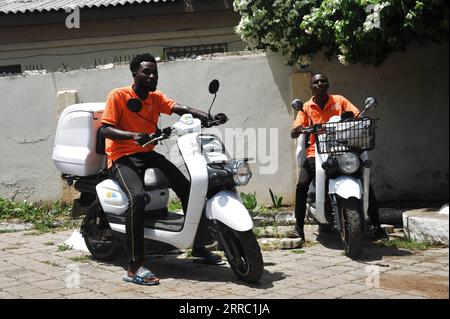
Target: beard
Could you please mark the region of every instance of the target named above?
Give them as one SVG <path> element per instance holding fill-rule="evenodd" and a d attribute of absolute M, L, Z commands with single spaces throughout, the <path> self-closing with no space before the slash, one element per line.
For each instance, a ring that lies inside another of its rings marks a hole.
<path fill-rule="evenodd" d="M 152 92 L 156 91 L 157 87 L 157 82 L 152 82 L 147 84 L 143 87 L 147 90 L 151 92 Z"/>

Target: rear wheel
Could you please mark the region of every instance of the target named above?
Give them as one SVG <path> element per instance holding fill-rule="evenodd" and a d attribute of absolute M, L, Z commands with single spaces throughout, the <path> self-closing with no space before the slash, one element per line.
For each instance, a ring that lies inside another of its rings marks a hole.
<path fill-rule="evenodd" d="M 115 258 L 120 251 L 121 247 L 118 241 L 113 235 L 113 233 L 107 221 L 100 203 L 96 200 L 88 210 L 81 226 L 81 231 L 88 249 L 94 258 L 101 260 L 111 260 Z"/>
<path fill-rule="evenodd" d="M 256 283 L 261 279 L 263 271 L 263 261 L 261 251 L 255 236 L 252 230 L 250 230 L 243 232 L 237 231 L 221 223 L 220 224 L 221 239 L 226 242 L 222 244 L 228 261 L 233 271 L 237 276 L 240 279 L 248 283 Z"/>
<path fill-rule="evenodd" d="M 356 258 L 361 252 L 362 248 L 364 231 L 362 214 L 360 202 L 357 198 L 352 197 L 347 199 L 342 199 L 341 204 L 341 216 L 342 224 L 341 237 L 344 247 L 345 253 L 348 257 L 352 258 Z"/>

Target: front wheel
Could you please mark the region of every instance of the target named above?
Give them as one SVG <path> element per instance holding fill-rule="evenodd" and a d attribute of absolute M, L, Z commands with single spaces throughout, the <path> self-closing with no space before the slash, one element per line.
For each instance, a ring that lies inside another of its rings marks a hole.
<path fill-rule="evenodd" d="M 113 235 L 111 228 L 110 228 L 100 204 L 97 199 L 88 210 L 81 226 L 81 232 L 84 238 L 86 246 L 94 258 L 101 260 L 112 260 L 117 256 L 121 248 L 120 244 L 117 239 Z"/>
<path fill-rule="evenodd" d="M 219 222 L 220 240 L 225 252 L 228 261 L 233 271 L 237 276 L 240 279 L 248 283 L 256 283 L 261 279 L 263 271 L 263 261 L 261 251 L 255 236 L 252 230 L 245 231 L 243 232 L 237 231 Z"/>
<path fill-rule="evenodd" d="M 341 211 L 340 209 L 342 225 L 341 237 L 344 247 L 345 253 L 348 257 L 352 258 L 356 258 L 361 253 L 363 242 L 364 229 L 363 218 L 360 202 L 357 198 L 352 197 L 347 199 L 342 199 L 341 204 Z"/>

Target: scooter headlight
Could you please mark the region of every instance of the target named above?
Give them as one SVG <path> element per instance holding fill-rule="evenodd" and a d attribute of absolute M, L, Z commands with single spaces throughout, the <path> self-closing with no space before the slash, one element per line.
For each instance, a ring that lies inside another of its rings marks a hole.
<path fill-rule="evenodd" d="M 359 169 L 360 165 L 360 160 L 358 156 L 356 154 L 352 153 L 346 153 L 339 157 L 338 161 L 338 165 L 341 172 L 345 174 L 352 174 L 356 172 Z"/>
<path fill-rule="evenodd" d="M 252 173 L 249 164 L 245 162 L 236 162 L 233 168 L 233 179 L 236 185 L 241 186 L 247 185 L 252 176 Z"/>

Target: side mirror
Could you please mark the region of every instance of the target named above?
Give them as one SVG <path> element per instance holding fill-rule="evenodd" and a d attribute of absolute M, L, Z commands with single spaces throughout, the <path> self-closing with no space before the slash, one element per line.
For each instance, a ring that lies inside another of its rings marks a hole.
<path fill-rule="evenodd" d="M 377 106 L 377 102 L 375 98 L 373 97 L 368 97 L 365 101 L 365 110 L 369 110 L 373 109 Z"/>
<path fill-rule="evenodd" d="M 304 105 L 303 101 L 299 100 L 300 99 L 296 99 L 294 100 L 293 100 L 291 104 L 292 108 L 298 111 L 303 111 L 303 103 Z"/>
<path fill-rule="evenodd" d="M 215 79 L 211 81 L 209 85 L 209 92 L 212 94 L 216 94 L 219 88 L 219 81 L 216 79 Z"/>

